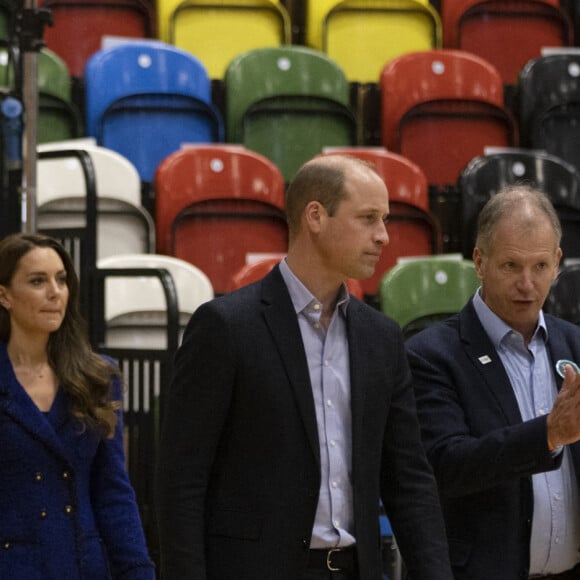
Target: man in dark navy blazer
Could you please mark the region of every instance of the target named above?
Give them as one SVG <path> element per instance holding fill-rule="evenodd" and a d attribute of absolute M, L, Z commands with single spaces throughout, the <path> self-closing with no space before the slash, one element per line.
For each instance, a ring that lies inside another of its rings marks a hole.
<path fill-rule="evenodd" d="M 379 519 L 379 498 L 383 502 L 412 580 L 452 580 L 436 484 L 421 444 L 409 369 L 400 332 L 395 323 L 347 293 L 344 279 L 370 277 L 387 242 L 388 193 L 382 180 L 368 165 L 351 158 L 336 155 L 312 159 L 298 173 L 287 191 L 289 246 L 288 257 L 263 280 L 201 306 L 191 318 L 176 360 L 174 377 L 168 393 L 160 453 L 157 501 L 163 580 L 378 580 L 382 577 Z"/>
<path fill-rule="evenodd" d="M 473 258 L 482 286 L 459 314 L 432 326 L 407 341 L 424 444 L 439 485 L 455 580 L 524 580 L 528 578 L 580 579 L 580 445 L 580 376 L 567 361 L 580 363 L 580 327 L 544 314 L 541 309 L 559 269 L 561 228 L 558 218 L 547 196 L 527 186 L 517 184 L 495 194 L 481 212 Z"/>

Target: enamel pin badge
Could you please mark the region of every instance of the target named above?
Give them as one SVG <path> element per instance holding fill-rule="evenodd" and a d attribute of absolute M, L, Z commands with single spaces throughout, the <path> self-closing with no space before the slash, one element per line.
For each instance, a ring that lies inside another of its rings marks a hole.
<path fill-rule="evenodd" d="M 570 360 L 565 359 L 561 359 L 556 362 L 555 368 L 558 374 L 563 378 L 565 377 L 565 368 L 568 364 L 573 368 L 575 372 L 580 372 L 580 367 L 574 362 Z"/>

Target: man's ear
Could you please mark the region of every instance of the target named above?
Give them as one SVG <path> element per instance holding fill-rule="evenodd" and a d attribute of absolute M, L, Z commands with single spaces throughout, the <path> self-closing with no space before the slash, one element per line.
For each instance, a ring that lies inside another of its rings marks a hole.
<path fill-rule="evenodd" d="M 474 263 L 477 276 L 481 281 L 483 274 L 483 257 L 480 249 L 476 246 L 473 251 L 472 258 L 473 263 Z"/>
<path fill-rule="evenodd" d="M 320 231 L 323 221 L 326 216 L 326 209 L 317 201 L 312 201 L 307 204 L 303 214 L 305 223 L 309 231 L 316 233 Z"/>
<path fill-rule="evenodd" d="M 557 278 L 559 271 L 560 262 L 563 254 L 561 247 L 558 247 L 557 251 L 556 252 L 556 259 L 554 271 L 554 280 Z"/>

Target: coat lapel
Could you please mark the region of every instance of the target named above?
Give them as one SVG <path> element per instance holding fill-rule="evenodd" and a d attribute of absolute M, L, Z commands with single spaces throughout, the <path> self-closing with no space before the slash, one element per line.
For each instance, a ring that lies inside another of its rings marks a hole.
<path fill-rule="evenodd" d="M 350 366 L 350 383 L 352 418 L 353 456 L 353 461 L 358 455 L 355 451 L 361 439 L 360 435 L 363 431 L 363 412 L 366 394 L 366 376 L 364 370 L 368 368 L 369 358 L 365 350 L 365 344 L 361 337 L 365 336 L 364 329 L 364 312 L 361 304 L 355 299 L 350 299 L 347 314 L 347 328 Z M 354 368 L 358 372 L 353 372 Z"/>
<path fill-rule="evenodd" d="M 548 350 L 554 370 L 557 361 L 561 359 L 571 360 L 580 365 L 580 361 L 574 359 L 574 353 L 571 347 L 566 340 L 566 338 L 560 327 L 556 322 L 554 318 L 548 315 L 545 315 L 546 326 L 548 333 Z M 555 372 L 556 384 L 559 391 L 563 383 L 563 379 L 559 374 Z"/>
<path fill-rule="evenodd" d="M 307 361 L 299 326 L 289 293 L 277 266 L 263 281 L 262 292 L 263 316 L 272 336 L 273 341 L 278 349 L 295 396 L 307 436 L 316 459 L 320 464 L 320 456 L 319 443 L 314 402 Z"/>
<path fill-rule="evenodd" d="M 545 315 L 546 324 L 548 331 L 548 348 L 553 368 L 555 368 L 556 362 L 561 359 L 571 360 L 580 365 L 580 361 L 574 353 L 578 351 L 578 344 L 570 344 L 570 335 L 567 337 L 557 319 L 549 315 Z M 574 470 L 578 485 L 580 488 L 580 441 L 569 445 L 570 451 L 574 465 Z M 557 387 L 559 391 L 564 381 L 557 373 L 555 373 Z"/>
<path fill-rule="evenodd" d="M 41 442 L 54 453 L 68 461 L 68 456 L 52 425 L 44 416 L 17 380 L 6 352 L 6 344 L 0 343 L 0 412 L 4 413 L 17 423 L 36 440 Z M 62 424 L 67 418 L 66 399 L 59 391 L 51 410 L 52 420 L 55 425 Z"/>
<path fill-rule="evenodd" d="M 478 318 L 471 300 L 460 313 L 460 335 L 467 354 L 471 360 L 474 367 L 496 399 L 508 425 L 521 423 L 522 419 L 518 406 L 516 398 L 507 374 L 498 354 Z"/>

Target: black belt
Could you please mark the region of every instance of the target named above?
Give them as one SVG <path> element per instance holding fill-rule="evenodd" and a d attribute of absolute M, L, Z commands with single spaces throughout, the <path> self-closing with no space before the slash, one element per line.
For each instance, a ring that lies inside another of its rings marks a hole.
<path fill-rule="evenodd" d="M 311 549 L 309 552 L 307 567 L 313 569 L 322 569 L 332 571 L 353 571 L 356 567 L 356 551 L 353 546 L 348 548 L 318 549 Z"/>
<path fill-rule="evenodd" d="M 535 580 L 580 580 L 580 565 L 578 565 L 571 570 L 560 573 L 554 574 L 550 574 L 542 576 L 530 576 L 530 579 Z"/>

